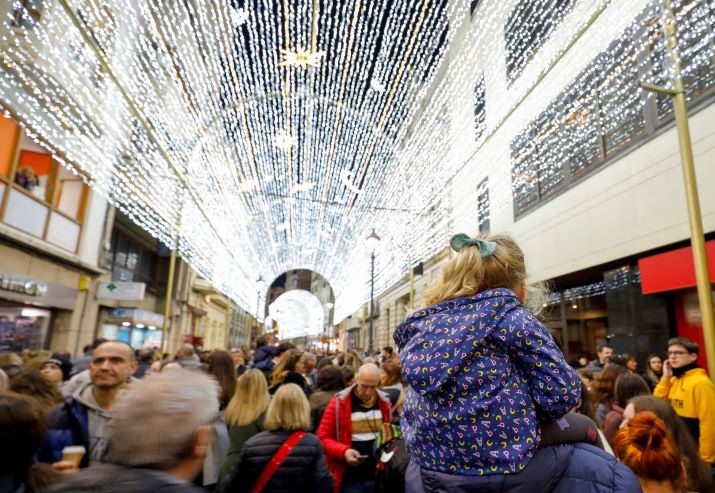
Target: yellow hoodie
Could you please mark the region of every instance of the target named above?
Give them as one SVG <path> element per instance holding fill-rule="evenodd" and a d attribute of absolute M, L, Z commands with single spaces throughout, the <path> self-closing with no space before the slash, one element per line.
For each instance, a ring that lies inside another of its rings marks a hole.
<path fill-rule="evenodd" d="M 675 411 L 684 421 L 693 435 L 697 439 L 699 447 L 699 456 L 709 464 L 713 464 L 715 460 L 715 386 L 703 368 L 695 368 L 685 372 L 681 377 L 672 377 L 668 380 L 661 380 L 653 392 L 655 396 L 669 400 Z"/>

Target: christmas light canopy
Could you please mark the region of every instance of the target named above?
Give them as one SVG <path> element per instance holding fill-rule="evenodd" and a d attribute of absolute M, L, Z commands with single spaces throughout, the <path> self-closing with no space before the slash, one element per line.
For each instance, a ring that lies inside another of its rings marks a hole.
<path fill-rule="evenodd" d="M 308 268 L 327 278 L 335 294 L 334 321 L 340 321 L 369 299 L 370 259 L 367 237 L 373 229 L 382 238 L 375 259 L 375 292 L 379 293 L 407 274 L 410 267 L 442 250 L 454 227 L 475 216 L 477 185 L 488 175 L 492 213 L 510 205 L 514 195 L 550 177 L 572 150 L 567 140 L 559 141 L 536 172 L 517 158 L 528 155 L 531 142 L 551 142 L 537 119 L 568 86 L 580 87 L 590 73 L 587 65 L 613 42 L 634 44 L 633 32 L 649 2 L 642 0 L 538 0 L 475 3 L 438 0 L 306 1 L 205 0 L 124 2 L 117 0 L 15 0 L 0 8 L 0 105 L 24 125 L 28 134 L 51 149 L 59 162 L 81 173 L 85 180 L 137 223 L 178 253 L 207 279 L 253 313 L 258 277 L 271 281 L 287 270 Z M 593 99 L 579 97 L 558 122 L 582 137 L 606 120 L 594 110 Z M 597 86 L 612 101 L 633 101 L 615 74 Z M 642 72 L 646 78 L 668 77 L 668 63 L 664 62 Z M 640 29 L 657 41 L 659 22 Z M 638 60 L 645 47 L 638 44 L 628 60 Z M 635 112 L 633 104 L 623 106 L 623 116 Z M 619 109 L 600 108 L 602 114 Z"/>

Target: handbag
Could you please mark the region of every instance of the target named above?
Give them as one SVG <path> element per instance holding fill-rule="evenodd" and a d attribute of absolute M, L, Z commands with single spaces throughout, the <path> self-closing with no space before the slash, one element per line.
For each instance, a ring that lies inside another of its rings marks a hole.
<path fill-rule="evenodd" d="M 275 473 L 282 463 L 292 450 L 306 434 L 304 431 L 298 431 L 291 434 L 270 460 L 262 472 L 251 491 L 251 493 L 260 493 Z"/>

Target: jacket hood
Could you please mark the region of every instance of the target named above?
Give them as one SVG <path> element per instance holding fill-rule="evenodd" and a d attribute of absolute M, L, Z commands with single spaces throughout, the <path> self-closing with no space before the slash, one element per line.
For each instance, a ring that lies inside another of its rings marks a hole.
<path fill-rule="evenodd" d="M 508 289 L 494 289 L 481 292 L 476 295 L 446 301 L 415 312 L 398 326 L 394 334 L 394 339 L 399 349 L 405 382 L 421 395 L 428 395 L 440 391 L 446 383 L 462 372 L 474 355 L 479 356 L 493 348 L 489 344 L 486 339 L 492 332 L 500 330 L 499 323 L 506 318 L 507 313 L 521 305 L 515 293 Z M 494 368 L 481 368 L 487 377 Z M 408 372 L 403 370 L 409 368 Z"/>
<path fill-rule="evenodd" d="M 96 412 L 100 415 L 107 418 L 111 418 L 112 416 L 111 412 L 104 411 L 98 404 L 92 392 L 93 384 L 89 382 L 76 391 L 73 396 L 75 400 L 84 406 Z M 116 398 L 120 398 L 121 394 L 125 391 L 121 389 Z"/>
<path fill-rule="evenodd" d="M 344 400 L 350 396 L 356 384 L 352 385 L 336 393 L 335 396 L 340 400 Z M 388 395 L 379 389 L 376 388 L 377 398 L 388 403 L 391 407 L 391 403 Z"/>

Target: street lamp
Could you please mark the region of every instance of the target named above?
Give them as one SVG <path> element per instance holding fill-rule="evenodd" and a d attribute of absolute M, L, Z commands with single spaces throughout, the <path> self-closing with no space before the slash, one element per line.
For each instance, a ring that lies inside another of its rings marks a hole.
<path fill-rule="evenodd" d="M 330 336 L 331 338 L 333 333 L 332 326 L 332 310 L 334 306 L 333 302 L 329 302 L 325 305 L 328 311 L 328 315 L 327 326 L 324 327 L 323 335 L 325 342 L 323 342 L 323 349 L 325 350 L 327 344 L 327 351 L 330 351 Z M 329 336 L 326 329 L 330 328 L 330 334 Z"/>
<path fill-rule="evenodd" d="M 256 280 L 257 297 L 256 314 L 255 316 L 257 328 L 258 331 L 259 325 L 258 318 L 259 312 L 261 292 L 266 284 L 264 279 L 263 279 L 261 275 L 257 281 Z"/>
<path fill-rule="evenodd" d="M 374 319 L 373 315 L 374 301 L 374 267 L 376 250 L 381 240 L 373 228 L 373 230 L 366 240 L 371 251 L 371 271 L 370 282 L 371 286 L 370 297 L 370 307 L 369 314 L 370 318 L 369 322 L 368 343 L 367 351 L 372 351 L 373 341 L 373 329 Z"/>

